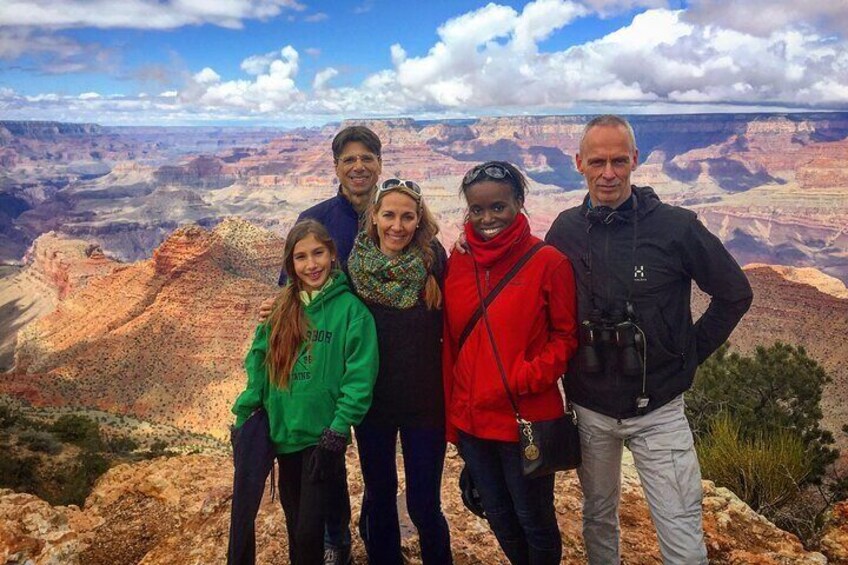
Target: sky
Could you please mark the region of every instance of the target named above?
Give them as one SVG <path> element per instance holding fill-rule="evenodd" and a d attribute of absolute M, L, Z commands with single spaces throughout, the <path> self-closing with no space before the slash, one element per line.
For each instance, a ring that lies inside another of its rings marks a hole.
<path fill-rule="evenodd" d="M 267 0 L 0 0 L 0 120 L 51 120 L 119 125 L 261 125 L 291 127 L 354 119 L 401 117 L 436 119 L 505 115 L 791 111 L 848 111 L 848 0 L 537 0 L 529 2 L 450 0 L 357 0 L 351 1 Z"/>

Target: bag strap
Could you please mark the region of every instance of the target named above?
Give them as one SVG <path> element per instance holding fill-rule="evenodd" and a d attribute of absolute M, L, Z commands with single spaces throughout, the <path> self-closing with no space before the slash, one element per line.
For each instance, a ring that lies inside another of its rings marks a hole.
<path fill-rule="evenodd" d="M 483 300 L 482 295 L 482 291 L 478 288 L 481 304 L 469 320 L 459 338 L 457 351 L 461 350 L 465 342 L 481 317 L 487 306 L 489 306 L 503 289 L 514 277 L 520 270 L 540 249 L 546 245 L 545 241 L 541 241 L 536 244 L 521 257 L 490 292 Z M 475 273 L 475 278 L 477 278 L 477 264 L 472 257 Z"/>
<path fill-rule="evenodd" d="M 517 404 L 509 388 L 505 371 L 496 344 L 487 313 L 485 302 L 483 298 L 481 285 L 477 265 L 475 260 L 474 265 L 475 282 L 481 305 L 480 310 L 488 335 L 492 349 L 503 385 L 513 410 L 517 422 L 524 423 L 520 415 Z"/>

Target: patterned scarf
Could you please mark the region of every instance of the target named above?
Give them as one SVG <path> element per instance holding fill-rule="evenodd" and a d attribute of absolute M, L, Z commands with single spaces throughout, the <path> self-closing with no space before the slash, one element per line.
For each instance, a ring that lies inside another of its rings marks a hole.
<path fill-rule="evenodd" d="M 426 281 L 427 273 L 421 253 L 416 250 L 408 250 L 394 258 L 387 257 L 368 235 L 366 231 L 361 231 L 356 238 L 353 250 L 348 260 L 348 270 L 357 294 L 367 301 L 400 309 L 410 308 L 418 302 Z"/>

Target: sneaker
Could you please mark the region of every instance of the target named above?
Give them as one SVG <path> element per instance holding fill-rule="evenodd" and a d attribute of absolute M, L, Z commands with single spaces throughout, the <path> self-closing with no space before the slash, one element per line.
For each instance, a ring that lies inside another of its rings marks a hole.
<path fill-rule="evenodd" d="M 323 565 L 352 565 L 353 562 L 351 552 L 351 548 L 348 546 L 339 548 L 331 547 L 325 548 Z"/>

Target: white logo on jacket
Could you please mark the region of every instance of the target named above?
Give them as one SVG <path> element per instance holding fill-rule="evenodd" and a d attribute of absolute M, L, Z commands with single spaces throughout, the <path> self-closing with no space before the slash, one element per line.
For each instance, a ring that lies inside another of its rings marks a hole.
<path fill-rule="evenodd" d="M 645 273 L 645 269 L 644 265 L 635 265 L 634 268 L 634 282 L 646 282 L 647 280 Z"/>

